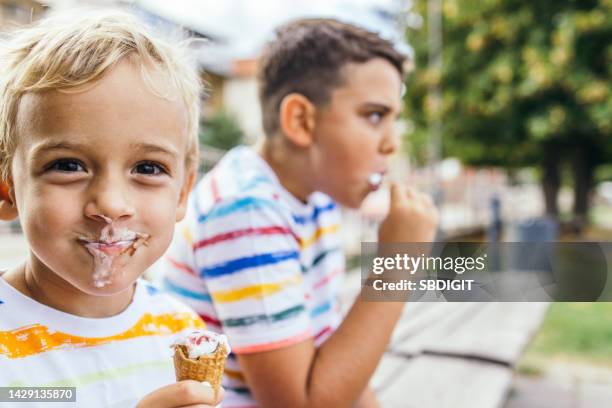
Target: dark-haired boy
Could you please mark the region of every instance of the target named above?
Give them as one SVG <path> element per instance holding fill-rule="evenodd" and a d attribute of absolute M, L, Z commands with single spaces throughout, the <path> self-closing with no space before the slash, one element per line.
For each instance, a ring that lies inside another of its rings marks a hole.
<path fill-rule="evenodd" d="M 224 406 L 338 407 L 343 406 L 378 406 L 367 385 L 402 309 L 402 303 L 356 301 L 342 322 L 337 299 L 344 266 L 339 233 L 340 217 L 336 203 L 356 209 L 370 192 L 378 188 L 386 172 L 389 156 L 397 150 L 398 139 L 393 126 L 399 112 L 404 57 L 378 35 L 334 20 L 312 19 L 293 22 L 281 28 L 262 56 L 259 78 L 264 129 L 267 137 L 257 151 L 243 146 L 232 150 L 198 186 L 190 201 L 186 220 L 179 228 L 167 257 L 166 286 L 195 308 L 211 328 L 228 334 L 235 355 L 230 355 L 224 385 L 227 391 Z M 392 185 L 390 213 L 379 229 L 380 242 L 425 242 L 432 241 L 438 217 L 429 197 Z"/>

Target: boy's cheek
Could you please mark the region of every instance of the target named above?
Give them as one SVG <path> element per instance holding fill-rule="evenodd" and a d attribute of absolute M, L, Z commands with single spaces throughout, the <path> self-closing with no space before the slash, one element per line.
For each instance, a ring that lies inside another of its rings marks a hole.
<path fill-rule="evenodd" d="M 74 218 L 73 211 L 70 211 L 69 204 L 65 206 L 59 205 L 54 205 L 47 202 L 39 202 L 39 203 L 22 206 L 20 217 L 24 231 L 28 234 L 32 234 L 43 235 L 53 239 L 64 237 L 69 233 L 75 234 L 78 228 L 73 219 Z"/>
<path fill-rule="evenodd" d="M 78 195 L 66 189 L 41 185 L 31 181 L 26 189 L 17 189 L 17 205 L 21 223 L 26 234 L 41 234 L 49 238 L 59 238 L 84 232 L 80 222 L 83 218 L 83 208 L 79 203 Z"/>
<path fill-rule="evenodd" d="M 138 208 L 136 210 L 137 224 L 141 223 L 146 230 L 145 232 L 151 235 L 154 240 L 160 242 L 162 246 L 167 242 L 168 246 L 173 234 L 175 223 L 175 217 L 177 213 L 177 207 L 176 198 L 169 196 L 163 198 L 153 199 L 139 202 Z"/>
<path fill-rule="evenodd" d="M 186 213 L 187 206 L 188 200 L 189 195 L 193 188 L 197 175 L 197 167 L 192 166 L 186 170 L 185 180 L 179 193 L 178 201 L 176 211 L 175 223 L 181 221 L 184 217 Z"/>

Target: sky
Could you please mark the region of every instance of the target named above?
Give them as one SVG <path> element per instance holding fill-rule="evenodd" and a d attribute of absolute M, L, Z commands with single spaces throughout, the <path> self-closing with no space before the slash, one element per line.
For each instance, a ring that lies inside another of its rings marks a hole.
<path fill-rule="evenodd" d="M 290 20 L 301 17 L 333 17 L 378 32 L 384 37 L 394 40 L 405 52 L 409 52 L 409 48 L 399 40 L 398 31 L 393 21 L 384 18 L 374 11 L 380 9 L 389 11 L 393 15 L 399 15 L 398 11 L 402 8 L 406 9 L 411 4 L 409 0 L 257 0 L 137 0 L 136 3 L 144 9 L 201 32 L 217 38 L 222 42 L 226 52 L 231 54 L 233 58 L 247 58 L 254 57 L 273 32 L 273 28 Z"/>

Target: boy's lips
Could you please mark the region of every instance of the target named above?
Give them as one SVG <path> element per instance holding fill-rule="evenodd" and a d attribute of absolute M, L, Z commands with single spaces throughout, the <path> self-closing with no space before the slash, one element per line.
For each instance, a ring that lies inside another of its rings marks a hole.
<path fill-rule="evenodd" d="M 124 240 L 111 242 L 97 241 L 90 241 L 85 243 L 85 245 L 88 249 L 98 251 L 103 253 L 107 255 L 116 255 L 120 254 L 125 251 L 133 245 L 136 239 L 131 239 L 129 240 Z"/>
<path fill-rule="evenodd" d="M 128 261 L 141 246 L 148 246 L 149 234 L 132 231 L 126 227 L 118 228 L 114 227 L 111 222 L 103 228 L 98 238 L 82 236 L 77 239 L 87 250 L 93 258 L 94 263 L 93 278 L 93 283 L 95 287 L 100 288 L 112 283 L 113 277 L 115 273 L 126 265 Z"/>
<path fill-rule="evenodd" d="M 386 172 L 386 170 L 382 170 L 380 171 L 376 171 L 371 173 L 368 177 L 368 182 L 370 186 L 370 188 L 374 190 L 378 189 L 381 185 L 384 179 Z"/>
<path fill-rule="evenodd" d="M 99 254 L 109 256 L 117 256 L 131 251 L 130 256 L 140 245 L 147 245 L 146 242 L 151 235 L 132 231 L 127 228 L 113 229 L 107 226 L 101 233 L 99 237 L 96 238 L 84 236 L 77 238 L 86 248 L 92 254 Z"/>

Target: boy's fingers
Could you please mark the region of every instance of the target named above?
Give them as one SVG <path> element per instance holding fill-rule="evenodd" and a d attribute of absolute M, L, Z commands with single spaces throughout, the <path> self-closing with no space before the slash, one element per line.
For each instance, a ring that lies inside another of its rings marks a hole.
<path fill-rule="evenodd" d="M 213 405 L 215 405 L 220 404 L 224 397 L 224 393 L 225 393 L 224 389 L 221 387 L 219 390 L 219 392 L 215 394 L 216 399 Z"/>
<path fill-rule="evenodd" d="M 399 194 L 401 194 L 398 191 L 399 185 L 398 187 L 397 183 L 393 182 L 390 187 L 390 202 L 392 206 L 394 205 L 397 200 Z"/>
<path fill-rule="evenodd" d="M 422 195 L 423 194 L 416 189 L 411 187 L 405 189 L 405 196 L 408 197 L 409 200 L 414 201 L 420 201 L 420 198 Z"/>
<path fill-rule="evenodd" d="M 171 407 L 182 407 L 201 404 L 213 406 L 217 404 L 222 400 L 224 392 L 222 388 L 216 397 L 212 388 L 197 381 L 191 380 L 184 380 L 161 388 L 153 392 L 140 401 L 138 407 L 164 408 Z"/>
<path fill-rule="evenodd" d="M 212 407 L 216 406 L 221 403 L 224 397 L 224 389 L 222 388 L 219 389 L 219 392 L 215 393 L 213 388 L 208 385 L 209 384 L 197 383 L 201 386 L 207 389 L 208 393 L 206 398 L 206 402 L 204 405 L 200 404 L 196 404 L 192 406 Z M 190 407 L 193 405 L 186 405 Z"/>
<path fill-rule="evenodd" d="M 390 190 L 390 196 L 391 206 L 394 207 L 402 203 L 405 203 L 407 199 L 413 198 L 413 192 L 401 185 L 395 182 L 392 182 Z"/>
<path fill-rule="evenodd" d="M 422 194 L 423 198 L 423 199 L 425 203 L 428 207 L 434 206 L 434 203 L 432 197 L 428 194 Z"/>

